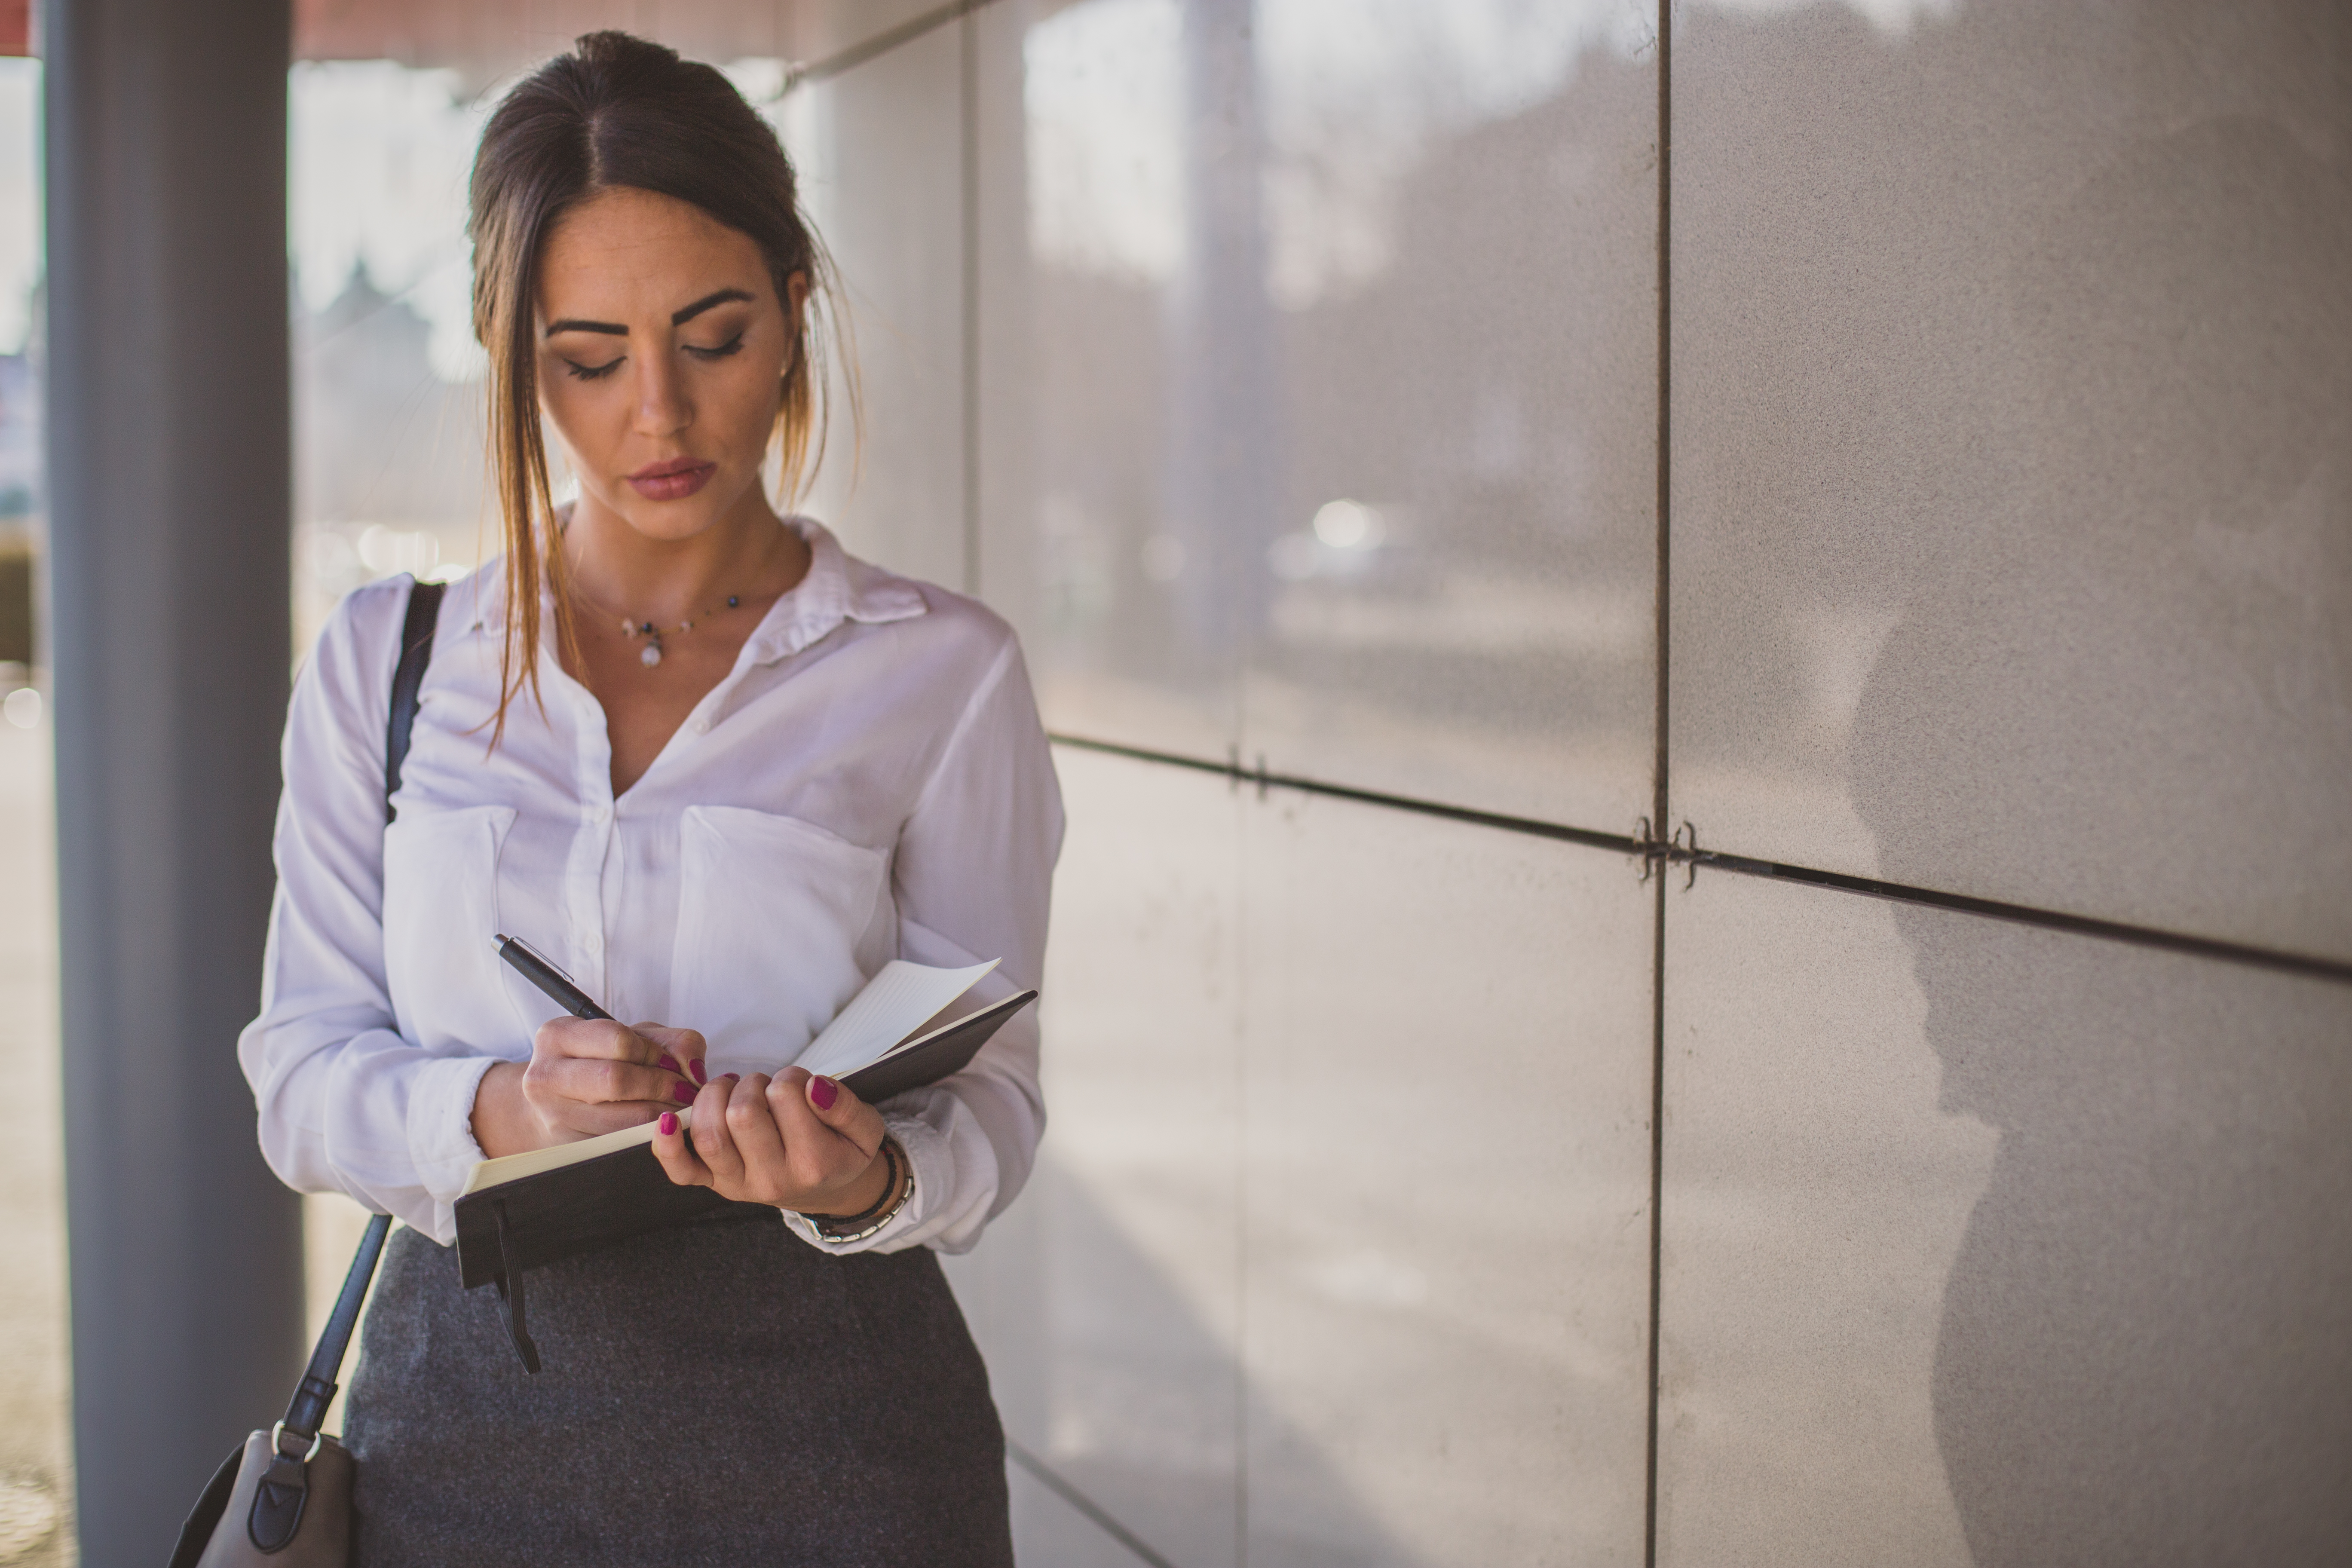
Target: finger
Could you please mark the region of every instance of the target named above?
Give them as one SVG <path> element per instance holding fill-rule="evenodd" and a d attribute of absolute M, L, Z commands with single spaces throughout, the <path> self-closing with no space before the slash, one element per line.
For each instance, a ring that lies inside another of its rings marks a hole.
<path fill-rule="evenodd" d="M 652 1065 L 661 1053 L 660 1048 L 633 1029 L 610 1019 L 582 1019 L 563 1016 L 543 1023 L 534 1034 L 534 1058 L 604 1059 Z"/>
<path fill-rule="evenodd" d="M 653 1066 L 599 1058 L 559 1058 L 545 1061 L 535 1061 L 527 1071 L 527 1080 L 535 1079 L 543 1091 L 559 1098 L 590 1103 L 645 1101 L 652 1104 L 654 1112 L 692 1103 L 696 1090 L 677 1074 Z"/>
<path fill-rule="evenodd" d="M 770 1109 L 769 1081 L 765 1075 L 755 1073 L 731 1086 L 726 1114 L 729 1131 L 744 1162 L 746 1184 L 755 1189 L 782 1188 L 788 1184 L 785 1144 Z"/>
<path fill-rule="evenodd" d="M 734 1187 L 745 1175 L 742 1157 L 730 1134 L 727 1112 L 730 1093 L 740 1080 L 731 1073 L 713 1081 L 698 1099 L 689 1133 L 698 1156 L 722 1186 Z"/>
<path fill-rule="evenodd" d="M 698 1032 L 650 1023 L 635 1025 L 635 1032 L 655 1045 L 662 1054 L 656 1065 L 678 1072 L 698 1087 L 709 1081 L 707 1065 L 707 1041 Z"/>
<path fill-rule="evenodd" d="M 713 1173 L 697 1153 L 679 1118 L 675 1112 L 664 1111 L 660 1116 L 652 1146 L 656 1158 L 674 1184 L 684 1186 L 708 1186 L 715 1184 Z"/>
<path fill-rule="evenodd" d="M 586 1102 L 560 1100 L 541 1108 L 543 1121 L 572 1140 L 599 1136 L 655 1121 L 663 1111 L 677 1110 L 674 1104 L 642 1101 Z"/>
<path fill-rule="evenodd" d="M 792 1080 L 794 1118 L 791 1122 L 780 1119 L 788 1141 L 804 1115 L 812 1136 L 820 1129 L 843 1142 L 857 1155 L 859 1165 L 871 1160 L 887 1132 L 882 1115 L 838 1079 L 787 1069 Z M 778 1097 L 787 1087 L 787 1079 L 780 1078 L 771 1098 Z"/>

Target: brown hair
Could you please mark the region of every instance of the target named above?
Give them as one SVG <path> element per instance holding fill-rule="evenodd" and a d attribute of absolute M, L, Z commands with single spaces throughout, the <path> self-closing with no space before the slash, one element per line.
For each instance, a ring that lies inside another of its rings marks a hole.
<path fill-rule="evenodd" d="M 688 202 L 758 245 L 793 334 L 777 419 L 783 500 L 789 504 L 823 457 L 827 426 L 827 342 L 846 335 L 833 265 L 798 204 L 796 174 L 773 131 L 717 69 L 624 32 L 604 31 L 580 37 L 572 51 L 550 60 L 508 93 L 487 123 L 470 180 L 468 235 L 473 243 L 474 331 L 488 353 L 488 446 L 503 524 L 509 608 L 496 734 L 502 732 L 508 704 L 527 684 L 537 700 L 541 574 L 553 584 L 559 638 L 573 651 L 573 617 L 538 405 L 535 277 L 544 245 L 561 217 L 577 203 L 611 187 L 638 188 Z M 809 305 L 797 317 L 791 312 L 789 279 L 806 276 Z M 856 417 L 856 376 L 845 355 L 845 380 Z"/>

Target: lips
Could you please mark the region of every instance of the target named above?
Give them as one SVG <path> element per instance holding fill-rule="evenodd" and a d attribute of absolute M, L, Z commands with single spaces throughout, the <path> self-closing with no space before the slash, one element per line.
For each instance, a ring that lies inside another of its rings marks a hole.
<path fill-rule="evenodd" d="M 628 482 L 641 495 L 649 500 L 668 500 L 684 499 L 696 493 L 707 484 L 715 472 L 716 464 L 687 458 L 679 458 L 651 464 L 628 476 Z"/>

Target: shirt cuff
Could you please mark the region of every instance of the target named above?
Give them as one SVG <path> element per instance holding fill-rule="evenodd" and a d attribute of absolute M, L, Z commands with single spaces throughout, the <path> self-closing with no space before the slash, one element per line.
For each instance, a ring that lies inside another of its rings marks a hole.
<path fill-rule="evenodd" d="M 470 1119 L 481 1079 L 503 1058 L 481 1056 L 437 1058 L 423 1065 L 411 1082 L 406 1129 L 411 1155 L 422 1186 L 434 1202 L 433 1235 L 445 1247 L 455 1239 L 454 1206 L 476 1164 L 487 1158 L 471 1131 Z"/>
<path fill-rule="evenodd" d="M 914 1190 L 900 1211 L 876 1234 L 853 1241 L 839 1241 L 824 1237 L 808 1218 L 794 1212 L 785 1211 L 787 1225 L 823 1251 L 843 1255 L 868 1250 L 896 1251 L 908 1245 L 904 1238 L 922 1224 L 926 1213 L 944 1199 L 953 1179 L 953 1157 L 944 1135 L 916 1116 L 885 1112 L 886 1131 L 903 1151 L 914 1173 Z"/>

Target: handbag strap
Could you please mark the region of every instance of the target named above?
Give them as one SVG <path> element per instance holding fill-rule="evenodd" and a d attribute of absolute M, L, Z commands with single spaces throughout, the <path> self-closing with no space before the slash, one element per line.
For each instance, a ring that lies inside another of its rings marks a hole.
<path fill-rule="evenodd" d="M 414 581 L 404 623 L 400 650 L 394 679 L 386 735 L 384 797 L 387 825 L 397 818 L 392 797 L 398 789 L 418 707 L 422 682 L 432 656 L 434 639 L 445 584 Z"/>
<path fill-rule="evenodd" d="M 340 1294 L 284 1417 L 276 1446 L 281 1446 L 286 1436 L 292 1436 L 305 1449 L 310 1446 L 338 1388 L 337 1378 L 390 1228 L 391 1215 L 379 1214 L 372 1215 Z"/>
<path fill-rule="evenodd" d="M 287 1410 L 275 1447 L 290 1433 L 303 1448 L 310 1446 L 338 1388 L 338 1375 L 389 1231 L 392 1217 L 380 1214 L 372 1215 L 335 1305 Z M 397 816 L 390 799 L 399 787 L 402 767 L 409 747 L 423 679 L 430 661 L 444 584 L 415 581 L 408 600 L 392 689 L 386 734 L 385 805 L 387 825 Z"/>
<path fill-rule="evenodd" d="M 282 1420 L 269 1436 L 268 1465 L 257 1479 L 244 1530 L 251 1544 L 266 1556 L 282 1551 L 295 1540 L 306 1511 L 309 1490 L 308 1467 L 324 1441 L 320 1429 L 338 1388 L 338 1376 L 392 1226 L 390 1215 L 372 1215 L 330 1317 Z M 384 785 L 386 824 L 397 816 L 390 798 L 397 791 L 418 705 L 422 680 L 430 659 L 444 584 L 413 582 L 394 672 L 386 734 Z M 230 1454 L 186 1521 L 172 1560 L 173 1568 L 184 1568 L 211 1555 L 241 1471 L 244 1449 Z M 232 1546 L 230 1555 L 246 1561 L 243 1551 Z"/>

